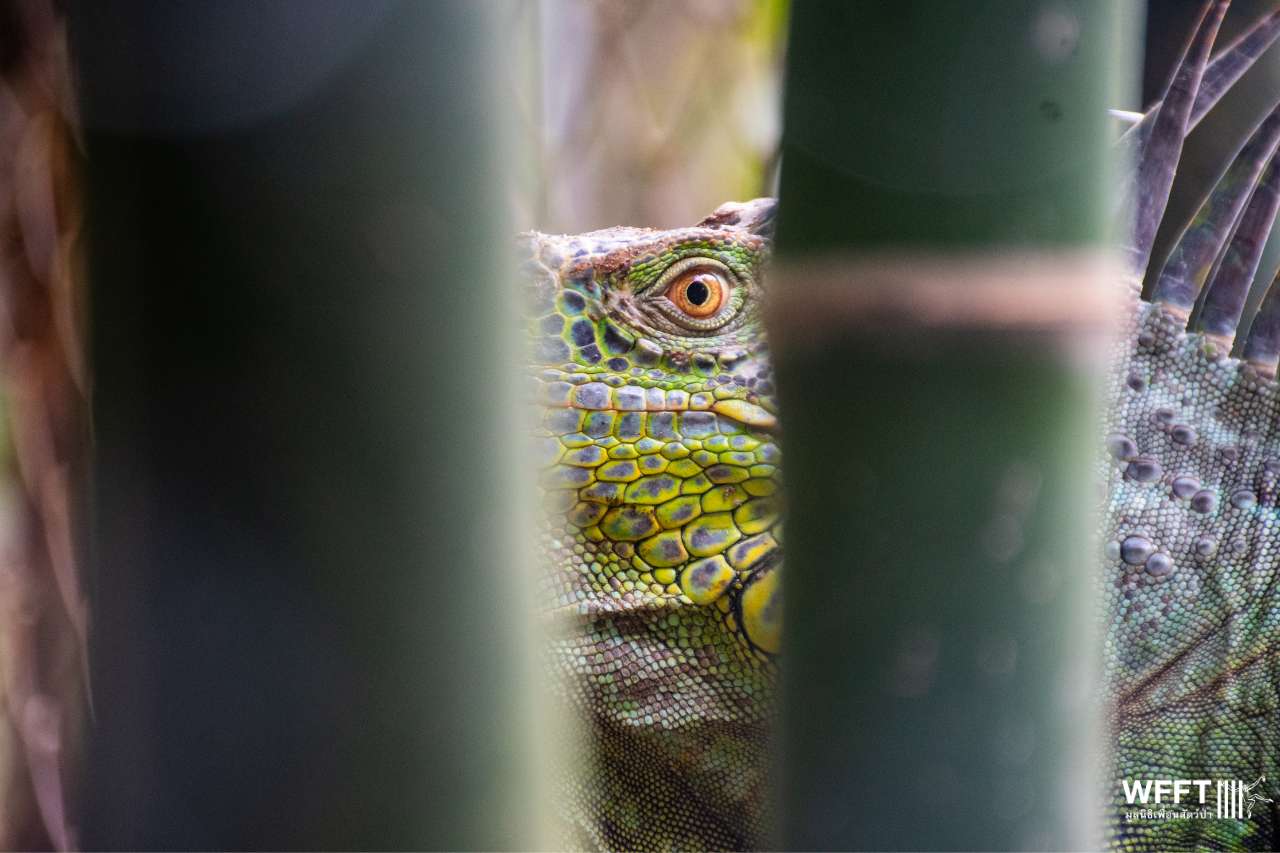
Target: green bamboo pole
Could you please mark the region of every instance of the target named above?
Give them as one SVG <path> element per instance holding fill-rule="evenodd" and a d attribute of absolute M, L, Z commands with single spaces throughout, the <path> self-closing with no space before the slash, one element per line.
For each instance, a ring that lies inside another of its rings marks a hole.
<path fill-rule="evenodd" d="M 509 385 L 518 336 L 507 268 L 502 120 L 511 110 L 494 98 L 502 60 L 487 6 L 458 1 L 445 3 L 220 3 L 124 9 L 77 1 L 70 13 L 87 153 L 96 461 L 91 549 L 93 726 L 90 732 L 82 842 L 89 849 L 528 849 L 534 786 L 528 783 L 523 579 L 519 419 Z"/>
<path fill-rule="evenodd" d="M 1135 5 L 1092 0 L 1069 4 L 992 0 L 879 4 L 812 1 L 796 5 L 791 21 L 776 271 L 769 328 L 776 355 L 784 432 L 788 498 L 784 683 L 780 737 L 781 844 L 794 849 L 918 849 L 1085 848 L 1096 845 L 1090 692 L 1090 475 L 1096 364 L 1071 355 L 1081 333 L 1096 331 L 1105 303 L 1089 262 L 1106 243 L 1111 177 L 1106 109 L 1117 101 Z"/>

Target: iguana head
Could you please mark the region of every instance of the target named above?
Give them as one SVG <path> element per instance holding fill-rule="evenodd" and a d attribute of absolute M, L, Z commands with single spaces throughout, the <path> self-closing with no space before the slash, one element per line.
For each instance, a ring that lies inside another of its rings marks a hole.
<path fill-rule="evenodd" d="M 777 485 L 779 457 L 773 381 L 760 321 L 765 268 L 775 205 L 773 200 L 726 204 L 695 226 L 667 231 L 618 227 L 575 236 L 527 235 L 533 306 L 528 327 L 541 407 L 542 485 L 553 517 L 563 520 L 556 541 L 564 551 L 561 603 L 589 611 L 713 606 L 752 652 L 768 654 L 777 650 L 780 615 Z"/>

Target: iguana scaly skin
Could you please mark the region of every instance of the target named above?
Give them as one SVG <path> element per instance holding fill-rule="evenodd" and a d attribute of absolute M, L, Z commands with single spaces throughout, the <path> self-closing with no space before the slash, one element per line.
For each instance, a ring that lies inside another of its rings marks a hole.
<path fill-rule="evenodd" d="M 1128 849 L 1273 849 L 1277 822 L 1273 803 L 1253 808 L 1253 819 L 1123 820 L 1126 810 L 1120 779 L 1214 779 L 1207 805 L 1215 810 L 1216 780 L 1267 780 L 1258 792 L 1273 799 L 1280 774 L 1280 526 L 1280 389 L 1197 332 L 1191 335 L 1168 309 L 1133 299 L 1123 347 L 1110 381 L 1106 423 L 1108 453 L 1102 472 L 1110 492 L 1103 523 L 1104 545 L 1102 586 L 1105 668 L 1114 703 L 1111 735 L 1115 749 L 1110 834 L 1115 845 Z"/>
<path fill-rule="evenodd" d="M 1211 61 L 1208 55 L 1228 3 L 1207 3 L 1164 96 L 1126 140 L 1136 157 L 1133 187 L 1135 222 L 1127 253 L 1131 274 L 1125 287 L 1124 328 L 1112 365 L 1099 443 L 1106 447 L 1098 470 L 1105 485 L 1099 601 L 1112 768 L 1107 826 L 1110 843 L 1121 849 L 1276 849 L 1280 791 L 1280 388 L 1274 380 L 1280 349 L 1280 289 L 1273 284 L 1256 316 L 1246 318 L 1243 308 L 1280 200 L 1280 105 L 1259 124 L 1176 243 L 1162 267 L 1147 268 L 1185 135 L 1280 31 L 1280 13 L 1272 12 Z M 1203 806 L 1197 786 L 1184 791 L 1181 803 L 1127 802 L 1125 782 L 1204 779 Z M 1245 812 L 1218 817 L 1220 782 L 1253 786 L 1233 804 Z M 1208 811 L 1208 817 L 1171 817 L 1159 811 Z M 1148 301 L 1140 297 L 1141 281 L 1147 272 L 1152 283 Z M 1237 336 L 1243 343 L 1240 360 L 1229 356 Z"/>
<path fill-rule="evenodd" d="M 565 749 L 556 799 L 568 847 L 617 849 L 744 849 L 765 843 L 767 739 L 773 664 L 780 629 L 778 467 L 772 379 L 760 323 L 761 290 L 773 201 L 727 204 L 695 227 L 666 231 L 620 227 L 578 236 L 528 235 L 533 304 L 529 326 L 541 414 L 538 436 L 544 506 L 539 538 L 546 562 L 540 598 L 560 627 L 551 649 L 552 686 L 584 729 L 575 749 Z"/>
<path fill-rule="evenodd" d="M 766 844 L 767 731 L 781 608 L 774 400 L 759 316 L 762 268 L 767 254 L 773 202 L 726 205 L 696 227 L 664 232 L 623 227 L 575 237 L 530 236 L 534 303 L 529 326 L 542 411 L 544 605 L 567 625 L 552 643 L 554 687 L 587 730 L 562 765 L 558 802 L 572 846 L 617 849 L 743 848 Z M 1118 280 L 1123 328 L 1111 360 L 1096 468 L 1104 493 L 1097 581 L 1109 774 L 1108 843 L 1118 849 L 1274 849 L 1280 824 L 1280 433 L 1280 289 L 1273 285 L 1255 318 L 1242 319 L 1244 300 L 1280 203 L 1280 108 L 1261 124 L 1174 247 L 1147 301 L 1139 294 L 1185 135 L 1280 33 L 1280 11 L 1273 12 L 1208 61 L 1227 0 L 1209 0 L 1164 97 L 1122 141 L 1136 161 L 1129 193 L 1135 213 L 1129 275 Z M 1207 818 L 1134 817 L 1121 781 L 1208 779 Z M 1244 817 L 1214 817 L 1217 781 L 1252 783 Z M 1229 356 L 1234 336 L 1247 329 L 1241 360 Z"/>

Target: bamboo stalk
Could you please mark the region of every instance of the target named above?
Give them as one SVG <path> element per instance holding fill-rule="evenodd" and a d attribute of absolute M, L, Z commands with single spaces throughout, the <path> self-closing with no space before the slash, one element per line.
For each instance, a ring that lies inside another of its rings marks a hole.
<path fill-rule="evenodd" d="M 501 108 L 491 92 L 501 59 L 487 9 L 467 2 L 399 4 L 199 4 L 144 10 L 75 3 L 71 13 L 87 154 L 96 462 L 92 551 L 92 678 L 94 702 L 83 840 L 88 849 L 495 849 L 530 847 L 522 694 L 524 650 L 519 476 L 520 422 L 507 398 L 518 322 L 507 279 Z"/>
<path fill-rule="evenodd" d="M 1103 276 L 1111 179 L 1107 108 L 1117 103 L 1127 11 L 1103 0 L 1058 4 L 985 0 L 976 3 L 798 4 L 791 23 L 778 238 L 769 328 L 778 367 L 788 491 L 785 654 L 781 730 L 782 845 L 788 849 L 1081 849 L 1097 845 L 1091 685 L 1090 468 L 1097 359 L 1078 359 L 1082 341 L 1096 340 L 1109 312 L 1108 290 L 1123 286 Z"/>

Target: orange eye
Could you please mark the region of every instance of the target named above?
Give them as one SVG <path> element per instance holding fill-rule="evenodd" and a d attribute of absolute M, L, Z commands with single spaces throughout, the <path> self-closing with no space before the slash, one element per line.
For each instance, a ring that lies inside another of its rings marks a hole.
<path fill-rule="evenodd" d="M 702 270 L 693 270 L 675 279 L 669 286 L 665 294 L 667 298 L 682 311 L 692 317 L 700 319 L 713 316 L 723 304 L 728 287 L 720 276 L 713 272 Z"/>

